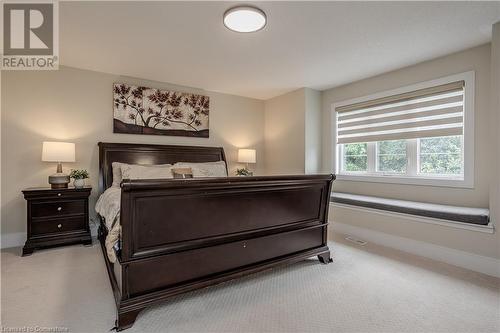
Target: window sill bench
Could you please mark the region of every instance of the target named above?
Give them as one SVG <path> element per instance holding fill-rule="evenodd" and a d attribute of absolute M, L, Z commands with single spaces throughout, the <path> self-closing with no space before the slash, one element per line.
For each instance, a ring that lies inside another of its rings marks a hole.
<path fill-rule="evenodd" d="M 435 224 L 464 229 L 488 233 L 494 233 L 494 228 L 489 219 L 489 210 L 484 208 L 476 208 L 452 206 L 426 203 L 412 201 L 389 199 L 378 197 L 360 195 L 336 192 L 331 195 L 330 200 L 334 207 L 342 207 L 388 215 L 402 215 L 403 217 L 422 222 Z"/>

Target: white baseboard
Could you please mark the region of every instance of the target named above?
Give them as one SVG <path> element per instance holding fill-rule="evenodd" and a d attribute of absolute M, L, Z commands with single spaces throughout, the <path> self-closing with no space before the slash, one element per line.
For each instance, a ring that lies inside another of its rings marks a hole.
<path fill-rule="evenodd" d="M 342 234 L 354 236 L 369 242 L 428 258 L 438 261 L 450 264 L 500 278 L 500 259 L 483 256 L 463 251 L 402 237 L 358 227 L 342 223 L 333 222 L 331 230 Z"/>
<path fill-rule="evenodd" d="M 26 232 L 18 232 L 16 233 L 12 233 L 2 234 L 1 237 L 0 248 L 4 249 L 5 248 L 24 246 L 24 244 L 26 240 Z"/>

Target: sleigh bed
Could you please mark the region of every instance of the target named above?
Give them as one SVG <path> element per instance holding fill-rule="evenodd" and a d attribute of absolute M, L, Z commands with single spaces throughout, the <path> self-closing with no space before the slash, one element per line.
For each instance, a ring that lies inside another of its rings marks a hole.
<path fill-rule="evenodd" d="M 303 175 L 297 176 L 234 177 L 152 180 L 126 180 L 121 181 L 120 215 L 121 231 L 120 246 L 116 248 L 116 262 L 112 263 L 108 257 L 105 245 L 108 229 L 102 216 L 99 231 L 99 237 L 117 308 L 116 326 L 119 331 L 132 326 L 139 312 L 145 308 L 163 301 L 169 297 L 281 265 L 296 262 L 316 255 L 324 265 L 331 261 L 327 241 L 328 207 L 333 175 Z M 99 143 L 99 190 L 101 194 L 112 185 L 112 162 L 134 164 L 161 164 L 185 161 L 194 162 L 208 162 L 225 161 L 224 148 L 108 143 Z"/>

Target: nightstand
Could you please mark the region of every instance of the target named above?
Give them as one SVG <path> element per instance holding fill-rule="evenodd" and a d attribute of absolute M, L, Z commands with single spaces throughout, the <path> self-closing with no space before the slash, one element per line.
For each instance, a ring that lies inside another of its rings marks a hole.
<path fill-rule="evenodd" d="M 81 189 L 71 188 L 61 189 L 39 188 L 29 188 L 22 191 L 27 202 L 27 240 L 23 249 L 22 256 L 31 255 L 35 249 L 71 244 L 80 243 L 87 245 L 92 243 L 89 226 L 89 217 L 88 198 L 92 189 L 89 185 Z"/>

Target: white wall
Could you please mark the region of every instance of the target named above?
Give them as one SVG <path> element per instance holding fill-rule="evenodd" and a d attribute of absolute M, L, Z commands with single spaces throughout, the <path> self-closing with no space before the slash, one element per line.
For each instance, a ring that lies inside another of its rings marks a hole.
<path fill-rule="evenodd" d="M 335 181 L 334 186 L 335 191 L 444 204 L 477 207 L 489 207 L 490 180 L 498 173 L 495 169 L 495 142 L 491 140 L 490 123 L 495 111 L 490 108 L 490 63 L 491 53 L 490 44 L 482 46 L 370 78 L 332 89 L 323 92 L 323 171 L 330 173 L 333 169 L 333 145 L 331 137 L 331 107 L 333 103 L 342 101 L 458 73 L 474 70 L 476 74 L 475 107 L 475 187 L 470 189 L 374 183 L 347 181 Z M 334 208 L 331 218 L 337 222 L 431 243 L 491 257 L 500 258 L 499 248 L 500 238 L 498 233 L 489 234 L 409 221 L 402 218 L 391 218 L 359 212 L 344 208 Z"/>
<path fill-rule="evenodd" d="M 311 174 L 320 172 L 322 168 L 322 132 L 321 128 L 322 116 L 321 92 L 306 87 L 305 92 L 305 168 L 305 174 Z"/>
<path fill-rule="evenodd" d="M 322 140 L 321 123 L 322 119 L 321 104 L 321 92 L 308 88 L 302 88 L 265 101 L 265 112 L 266 174 L 304 174 L 317 173 L 321 170 L 322 152 L 321 148 Z"/>
<path fill-rule="evenodd" d="M 98 141 L 115 142 L 224 146 L 231 173 L 236 169 L 237 148 L 251 147 L 257 149 L 257 158 L 256 173 L 263 173 L 264 159 L 264 105 L 263 101 L 168 84 L 65 67 L 61 67 L 59 71 L 7 71 L 2 73 L 1 92 L 2 100 L 1 137 L 1 171 L 2 185 L 1 189 L 2 247 L 11 246 L 25 238 L 26 222 L 26 205 L 21 193 L 22 188 L 37 186 L 47 186 L 47 177 L 55 171 L 55 164 L 41 162 L 41 151 L 42 141 L 50 140 L 76 142 L 76 163 L 66 163 L 64 168 L 85 168 L 90 172 L 91 178 L 89 182 L 94 188 L 90 203 L 93 208 L 97 188 L 98 168 L 98 149 L 97 145 Z M 207 94 L 211 97 L 210 120 L 210 138 L 197 138 L 141 135 L 113 134 L 113 124 L 112 83 L 121 82 L 182 91 Z"/>
<path fill-rule="evenodd" d="M 305 89 L 299 89 L 292 92 L 270 99 L 265 102 L 265 141 L 266 145 L 265 150 L 266 173 L 271 174 L 303 174 L 305 170 L 304 158 L 305 154 Z"/>

